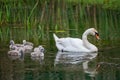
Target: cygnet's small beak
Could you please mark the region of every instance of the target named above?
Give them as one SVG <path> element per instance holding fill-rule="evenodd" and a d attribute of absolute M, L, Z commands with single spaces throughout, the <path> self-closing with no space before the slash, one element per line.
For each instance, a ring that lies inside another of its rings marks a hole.
<path fill-rule="evenodd" d="M 96 31 L 95 34 L 96 39 L 98 39 L 99 41 L 100 38 L 98 33 Z"/>

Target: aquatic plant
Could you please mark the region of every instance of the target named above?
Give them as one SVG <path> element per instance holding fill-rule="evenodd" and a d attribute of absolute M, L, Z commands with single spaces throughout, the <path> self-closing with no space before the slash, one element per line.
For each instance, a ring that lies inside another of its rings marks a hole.
<path fill-rule="evenodd" d="M 119 24 L 120 24 L 120 14 L 117 3 L 119 3 L 119 1 L 115 1 L 115 2 L 113 0 L 106 2 L 103 0 L 64 0 L 51 0 L 53 1 L 47 0 L 36 0 L 34 1 L 30 0 L 22 1 L 18 1 L 10 0 L 12 1 L 6 0 L 2 0 L 1 2 L 0 0 L 1 5 L 0 6 L 0 40 L 2 41 L 6 39 L 8 42 L 10 39 L 14 39 L 18 41 L 16 42 L 20 42 L 24 39 L 36 42 L 36 45 L 43 41 L 53 40 L 52 34 L 53 32 L 58 34 L 61 37 L 71 36 L 72 37 L 79 37 L 81 38 L 83 31 L 90 27 L 94 27 L 99 31 L 101 39 L 101 41 L 100 43 L 104 42 L 107 44 L 105 40 L 109 40 L 110 41 L 114 44 L 116 40 L 120 40 L 119 34 L 120 30 Z M 96 40 L 92 40 L 96 43 L 97 44 Z M 116 6 L 110 4 L 116 4 L 117 8 Z M 4 28 L 7 26 L 9 26 L 8 28 Z M 99 46 L 102 44 L 98 44 Z M 18 34 L 19 36 L 19 37 L 17 36 Z"/>

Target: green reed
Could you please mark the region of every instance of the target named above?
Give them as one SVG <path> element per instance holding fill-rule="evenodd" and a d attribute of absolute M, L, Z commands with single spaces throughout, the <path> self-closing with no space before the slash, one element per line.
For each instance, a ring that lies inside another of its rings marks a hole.
<path fill-rule="evenodd" d="M 1 28 L 0 31 L 0 37 L 1 41 L 4 41 L 5 43 L 8 42 L 10 34 L 10 28 L 9 27 L 7 28 Z"/>
<path fill-rule="evenodd" d="M 2 11 L 0 11 L 0 24 L 2 24 Z"/>
<path fill-rule="evenodd" d="M 13 0 L 9 1 L 1 1 L 0 12 L 0 28 L 1 26 L 0 33 L 0 39 L 1 41 L 13 39 L 17 40 L 17 42 L 21 42 L 24 39 L 36 42 L 36 45 L 40 43 L 41 41 L 52 40 L 53 40 L 52 33 L 56 33 L 57 34 L 61 37 L 71 36 L 72 37 L 77 37 L 81 38 L 83 31 L 90 27 L 94 27 L 99 31 L 101 39 L 101 41 L 100 43 L 104 42 L 103 44 L 109 44 L 105 41 L 107 40 L 112 41 L 113 45 L 115 42 L 115 40 L 119 40 L 120 38 L 118 34 L 119 34 L 120 30 L 119 24 L 120 24 L 120 15 L 119 9 L 114 7 L 114 10 L 110 4 L 112 4 L 113 0 L 108 2 L 104 2 L 104 0 L 79 0 L 51 0 L 53 1 L 47 0 L 38 0 L 34 1 L 30 0 L 22 1 L 16 1 Z M 96 43 L 97 43 L 95 39 L 92 40 Z M 8 28 L 3 28 L 7 26 L 9 26 Z M 19 35 L 19 37 L 17 36 L 15 35 Z M 91 38 L 90 38 L 91 40 L 93 39 Z M 102 45 L 101 44 L 97 44 L 100 45 Z M 4 32 L 6 32 L 7 30 L 7 33 Z"/>

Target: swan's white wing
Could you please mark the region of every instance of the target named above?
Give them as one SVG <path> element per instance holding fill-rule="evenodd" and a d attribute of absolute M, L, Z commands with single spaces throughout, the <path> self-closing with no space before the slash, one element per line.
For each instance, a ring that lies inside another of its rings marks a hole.
<path fill-rule="evenodd" d="M 56 40 L 56 45 L 58 49 L 58 50 L 62 50 L 71 45 L 69 42 L 69 39 L 67 38 L 60 38 Z"/>
<path fill-rule="evenodd" d="M 71 46 L 70 39 L 71 38 L 60 38 L 58 41 L 58 43 L 64 46 L 64 47 Z"/>
<path fill-rule="evenodd" d="M 89 52 L 89 50 L 83 45 L 83 41 L 81 39 L 77 38 L 71 38 L 70 41 L 72 47 L 76 49 L 76 51 L 81 52 Z"/>
<path fill-rule="evenodd" d="M 78 49 L 82 48 L 83 44 L 82 40 L 78 38 L 70 38 L 69 40 L 71 44 L 72 47 L 73 45 L 73 47 Z"/>
<path fill-rule="evenodd" d="M 69 38 L 59 38 L 57 41 L 57 48 L 60 50 L 67 51 L 71 51 L 82 52 L 86 51 L 87 53 L 88 51 L 83 45 L 83 43 L 81 39 L 77 38 L 73 38 L 67 37 Z"/>

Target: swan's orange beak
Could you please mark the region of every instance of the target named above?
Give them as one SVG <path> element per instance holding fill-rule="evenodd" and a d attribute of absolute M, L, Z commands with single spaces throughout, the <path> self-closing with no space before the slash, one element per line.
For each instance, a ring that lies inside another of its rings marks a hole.
<path fill-rule="evenodd" d="M 96 31 L 95 34 L 96 39 L 98 39 L 99 41 L 100 38 L 98 33 Z"/>

